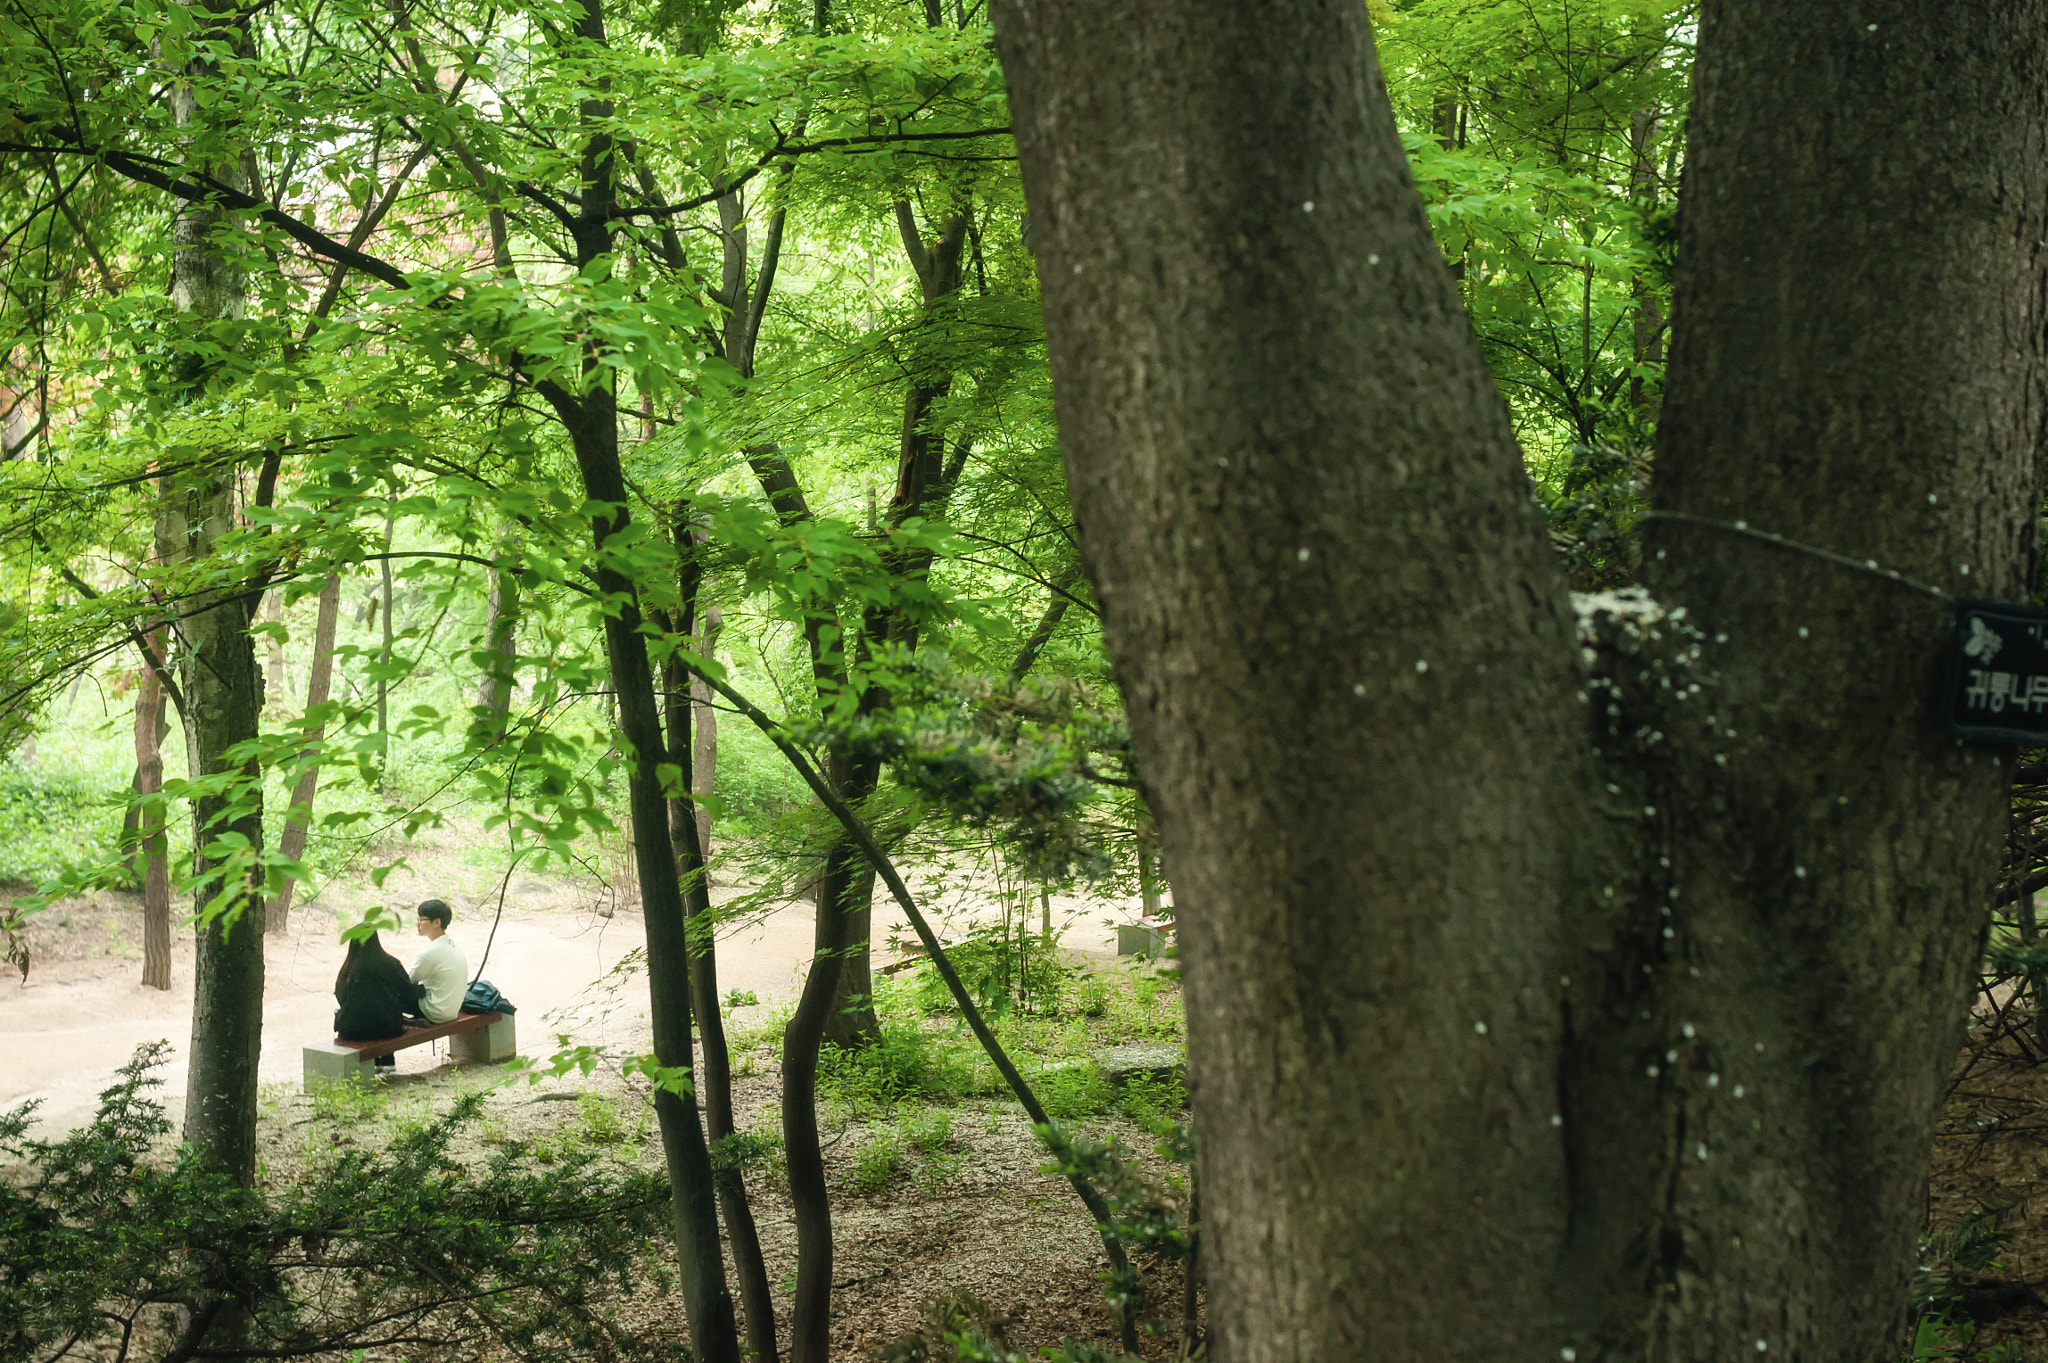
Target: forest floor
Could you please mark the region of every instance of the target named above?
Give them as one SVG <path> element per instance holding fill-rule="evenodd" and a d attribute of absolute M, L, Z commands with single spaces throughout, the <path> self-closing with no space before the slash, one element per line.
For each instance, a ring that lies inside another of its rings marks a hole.
<path fill-rule="evenodd" d="M 1035 1351 L 1068 1337 L 1108 1344 L 1114 1337 L 1097 1276 L 1104 1264 L 1091 1219 L 1063 1180 L 1044 1171 L 1045 1153 L 1013 1102 L 972 1096 L 941 1107 L 828 1099 L 823 1116 L 835 1225 L 833 1363 L 856 1363 L 874 1346 L 913 1330 L 926 1302 L 965 1288 L 1011 1319 L 1011 1345 Z M 286 1180 L 334 1147 L 381 1142 L 467 1091 L 487 1089 L 480 1121 L 461 1140 L 472 1158 L 514 1142 L 543 1160 L 580 1150 L 625 1167 L 660 1168 L 647 1086 L 611 1065 L 532 1082 L 494 1067 L 453 1064 L 440 1044 L 400 1052 L 397 1073 L 363 1095 L 319 1099 L 300 1092 L 300 1047 L 330 1036 L 337 921 L 361 912 L 374 891 L 336 886 L 294 911 L 291 930 L 268 941 L 260 1125 L 264 1178 Z M 174 1122 L 181 1108 L 193 954 L 189 930 L 175 932 L 171 991 L 140 986 L 140 905 L 126 893 L 62 902 L 30 920 L 31 975 L 0 981 L 0 1109 L 34 1098 L 45 1135 L 81 1124 L 138 1044 L 170 1041 L 162 1092 Z M 518 1005 L 521 1053 L 535 1058 L 572 1044 L 645 1049 L 644 988 L 631 972 L 643 939 L 637 904 L 604 885 L 542 876 L 508 878 L 503 914 L 497 912 L 498 879 L 467 868 L 455 848 L 417 852 L 374 898 L 402 906 L 434 894 L 455 904 L 455 931 L 474 967 L 496 920 L 484 974 Z M 727 1013 L 734 1049 L 736 1117 L 741 1130 L 776 1130 L 779 1092 L 772 1037 L 811 951 L 812 907 L 796 900 L 732 924 L 719 939 L 720 987 L 758 998 Z M 786 1313 L 796 1254 L 786 1186 L 773 1160 L 749 1179 L 770 1279 Z M 1113 970 L 1116 905 L 1054 899 L 1055 916 L 1067 923 L 1070 962 L 1085 971 Z M 1164 1263 L 1145 1272 L 1152 1312 L 1166 1327 L 1146 1338 L 1147 1359 L 1173 1357 L 1181 1294 L 1178 1268 Z M 645 1294 L 618 1302 L 624 1324 L 646 1339 L 684 1339 L 678 1302 Z M 1154 1138 L 1113 1109 L 1076 1124 L 1099 1139 L 1115 1134 L 1155 1173 Z M 958 927 L 988 907 L 965 883 L 929 887 L 935 911 Z M 892 925 L 878 904 L 875 937 L 886 941 Z M 416 944 L 403 938 L 386 946 L 405 959 Z M 1169 985 L 1157 1008 L 1178 1009 Z"/>
<path fill-rule="evenodd" d="M 2048 1068 L 2009 1039 L 1966 1054 L 1937 1134 L 1929 1185 L 1927 1266 L 1953 1280 L 1944 1327 L 1922 1329 L 1919 1358 L 1972 1358 L 1998 1362 L 2048 1359 L 2048 1194 Z"/>

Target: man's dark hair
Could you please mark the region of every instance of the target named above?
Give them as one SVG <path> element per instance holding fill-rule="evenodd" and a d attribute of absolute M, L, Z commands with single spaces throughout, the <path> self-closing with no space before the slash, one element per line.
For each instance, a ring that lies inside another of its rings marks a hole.
<path fill-rule="evenodd" d="M 430 918 L 437 921 L 445 931 L 452 921 L 452 910 L 448 904 L 438 899 L 430 899 L 420 904 L 416 912 L 418 917 Z"/>

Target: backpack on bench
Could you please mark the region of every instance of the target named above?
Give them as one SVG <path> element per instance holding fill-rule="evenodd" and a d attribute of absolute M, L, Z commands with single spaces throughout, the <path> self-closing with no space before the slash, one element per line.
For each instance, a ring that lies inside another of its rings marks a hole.
<path fill-rule="evenodd" d="M 487 980 L 478 979 L 470 982 L 459 1012 L 479 1014 L 493 1012 L 509 1015 L 516 1013 L 516 1008 Z"/>

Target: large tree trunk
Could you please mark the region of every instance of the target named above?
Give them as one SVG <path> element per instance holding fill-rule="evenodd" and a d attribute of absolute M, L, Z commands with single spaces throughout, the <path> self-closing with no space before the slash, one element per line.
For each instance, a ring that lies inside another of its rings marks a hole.
<path fill-rule="evenodd" d="M 1565 1174 L 1556 1127 L 1558 917 L 1575 829 L 1575 679 L 1565 598 L 1507 422 L 1422 213 L 1356 0 L 1055 5 L 1016 0 L 995 10 L 1033 222 L 1070 493 L 1178 904 L 1217 1357 L 1233 1359 L 1556 1358 L 1557 1295 L 1547 1272 L 1565 1231 Z"/>
<path fill-rule="evenodd" d="M 258 735 L 263 682 L 249 625 L 258 597 L 226 587 L 210 586 L 185 600 L 179 649 L 188 770 L 191 780 L 232 772 L 247 782 L 241 792 L 198 795 L 192 803 L 198 923 L 193 1024 L 183 1136 L 238 1182 L 254 1180 L 256 1103 L 264 979 L 263 932 L 264 908 L 260 875 L 232 876 L 225 886 L 203 879 L 221 863 L 206 850 L 225 834 L 237 834 L 252 850 L 262 847 L 261 785 L 254 761 L 229 761 L 227 750 Z M 246 300 L 239 263 L 219 238 L 230 227 L 213 204 L 180 205 L 173 223 L 172 299 L 201 326 L 241 315 Z M 174 477 L 162 535 L 184 567 L 202 563 L 235 524 L 237 476 L 231 465 Z M 171 113 L 180 125 L 196 118 L 194 84 L 184 82 L 170 92 Z M 240 191 L 250 182 L 244 161 L 208 167 L 214 178 Z M 193 395 L 203 391 L 210 375 L 204 360 L 188 359 L 179 378 Z M 210 14 L 215 37 L 242 44 L 248 39 L 235 19 Z M 223 888 L 230 891 L 225 911 L 205 915 L 204 906 Z M 213 78 L 206 68 L 194 67 L 192 82 Z"/>
<path fill-rule="evenodd" d="M 2048 365 L 2048 5 L 2041 0 L 1790 5 L 1764 0 L 1704 4 L 1682 202 L 1671 360 L 1646 561 L 1650 586 L 1707 632 L 1705 694 L 1681 705 L 1660 687 L 1643 713 L 1671 750 L 1636 767 L 1649 816 L 1628 882 L 1636 909 L 1570 937 L 1613 944 L 1581 970 L 1569 1120 L 1579 1169 L 1602 1171 L 1578 1195 L 1573 1247 L 1599 1345 L 1665 1358 L 1891 1356 L 1905 1309 L 1934 1124 L 1958 1043 L 2000 857 L 2011 750 L 1958 745 L 1933 734 L 1949 606 L 1882 577 L 1738 533 L 1735 522 L 1893 570 L 1956 595 L 2025 601 L 2033 587 Z M 1641 1068 L 1677 1052 L 1652 1082 Z"/>
<path fill-rule="evenodd" d="M 306 707 L 309 712 L 327 703 L 331 691 L 332 659 L 338 616 L 340 580 L 337 574 L 328 573 L 319 597 Z M 303 771 L 295 784 L 280 837 L 280 853 L 289 860 L 301 860 L 305 851 L 320 771 L 316 764 Z M 268 915 L 267 930 L 279 935 L 288 930 L 289 916 L 298 881 L 287 877 Z M 324 724 L 307 733 L 308 747 L 317 747 L 324 739 Z"/>
<path fill-rule="evenodd" d="M 143 985 L 159 989 L 171 988 L 171 936 L 169 868 L 163 818 L 139 817 L 134 851 L 143 897 Z M 134 743 L 136 755 L 136 795 L 153 796 L 163 788 L 162 743 L 167 727 L 165 723 L 166 695 L 157 671 L 146 663 L 140 670 L 134 720 Z M 145 645 L 159 667 L 164 665 L 164 630 L 158 629 L 145 636 Z"/>
<path fill-rule="evenodd" d="M 1995 866 L 2004 787 L 1995 759 L 1931 737 L 1946 607 L 1878 576 L 1748 536 L 1757 527 L 1975 595 L 2026 595 L 2044 408 L 2048 214 L 2048 1 L 1705 4 L 1659 498 L 1653 537 L 1653 585 L 1699 629 L 1700 658 L 1672 622 L 1641 644 L 1702 684 L 1652 685 L 1646 657 L 1600 692 L 1573 668 L 1564 605 L 1507 432 L 1409 185 L 1360 6 L 1345 1 L 1064 4 L 1009 0 L 994 7 L 1033 217 L 1070 491 L 1179 902 L 1218 1359 L 1883 1357 L 1895 1346 L 1930 1140 Z M 1601 751 L 1589 768 L 1580 715 Z"/>

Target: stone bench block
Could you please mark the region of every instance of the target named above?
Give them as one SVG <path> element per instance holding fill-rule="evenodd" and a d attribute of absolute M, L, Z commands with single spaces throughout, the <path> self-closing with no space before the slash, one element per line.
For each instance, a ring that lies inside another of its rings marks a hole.
<path fill-rule="evenodd" d="M 1186 1075 L 1185 1055 L 1180 1047 L 1167 1044 L 1148 1044 L 1140 1043 L 1105 1048 L 1096 1057 L 1097 1068 L 1114 1088 L 1122 1088 L 1138 1077 L 1160 1083 L 1184 1082 Z"/>
<path fill-rule="evenodd" d="M 321 1085 L 348 1082 L 353 1078 L 374 1079 L 374 1062 L 354 1048 L 330 1043 L 324 1043 L 303 1047 L 303 1090 L 310 1093 Z"/>
<path fill-rule="evenodd" d="M 448 1040 L 451 1056 L 461 1060 L 485 1063 L 495 1063 L 515 1058 L 517 1054 L 516 1043 L 515 1018 L 510 1015 L 501 1015 L 498 1020 L 483 1027 L 451 1036 Z"/>

